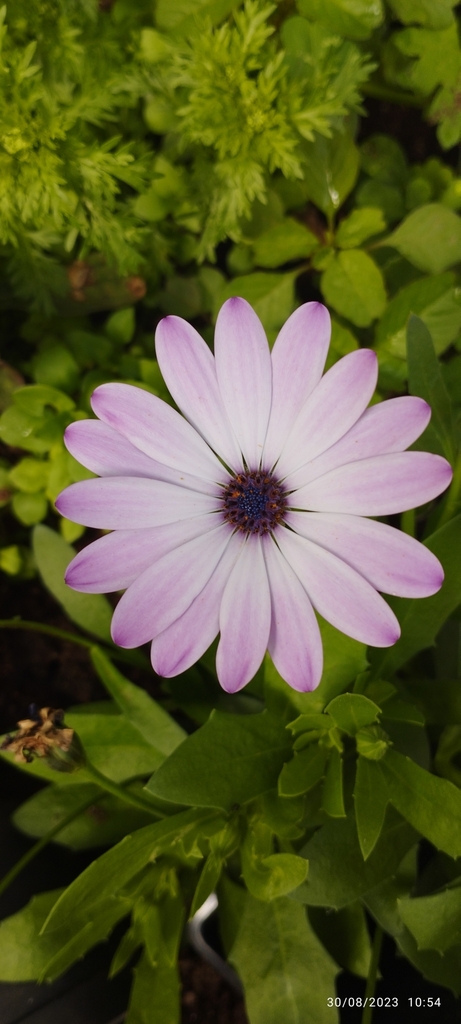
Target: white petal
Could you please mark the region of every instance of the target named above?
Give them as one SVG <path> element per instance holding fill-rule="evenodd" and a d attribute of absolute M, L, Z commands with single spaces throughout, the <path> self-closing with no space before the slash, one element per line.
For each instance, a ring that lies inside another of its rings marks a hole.
<path fill-rule="evenodd" d="M 227 692 L 233 693 L 241 689 L 253 678 L 261 663 L 268 645 L 271 617 L 271 607 L 269 586 L 260 537 L 254 535 L 249 537 L 236 563 L 226 586 L 221 603 L 220 616 L 220 627 L 221 635 L 217 653 L 216 665 L 219 682 Z"/>
<path fill-rule="evenodd" d="M 263 542 L 263 547 L 270 586 L 272 615 L 269 642 L 269 650 L 273 661 L 282 678 L 295 689 L 302 692 L 313 690 L 320 682 L 323 666 L 323 649 L 318 623 L 307 594 L 298 578 L 271 537 L 267 535 Z"/>

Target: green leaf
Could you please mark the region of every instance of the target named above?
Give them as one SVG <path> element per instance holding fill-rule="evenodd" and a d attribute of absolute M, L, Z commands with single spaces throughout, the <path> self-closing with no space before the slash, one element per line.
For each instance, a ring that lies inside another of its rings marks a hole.
<path fill-rule="evenodd" d="M 327 750 L 317 744 L 313 744 L 295 755 L 293 759 L 283 766 L 278 783 L 278 791 L 281 796 L 297 796 L 309 791 L 324 777 L 327 754 Z"/>
<path fill-rule="evenodd" d="M 20 522 L 27 526 L 32 526 L 42 521 L 48 513 L 48 501 L 44 494 L 35 494 L 19 492 L 13 496 L 11 504 L 13 513 Z"/>
<path fill-rule="evenodd" d="M 359 756 L 357 763 L 354 798 L 357 832 L 363 859 L 367 860 L 375 847 L 383 828 L 389 797 L 387 786 L 376 761 Z"/>
<path fill-rule="evenodd" d="M 48 464 L 41 460 L 26 457 L 20 460 L 11 470 L 9 474 L 9 479 L 14 486 L 25 493 L 34 494 L 44 489 L 47 485 L 48 473 Z"/>
<path fill-rule="evenodd" d="M 248 830 L 242 848 L 242 874 L 249 892 L 259 900 L 270 901 L 287 894 L 302 884 L 306 877 L 308 865 L 305 859 L 289 853 L 272 853 L 272 836 L 271 829 L 262 820 L 256 820 L 249 823 Z"/>
<path fill-rule="evenodd" d="M 461 325 L 461 305 L 459 289 L 454 287 L 455 278 L 453 273 L 448 272 L 442 275 L 422 278 L 402 288 L 389 303 L 377 327 L 376 338 L 378 357 L 383 350 L 403 361 L 406 361 L 406 329 L 408 318 L 411 313 L 418 315 L 423 321 L 431 334 L 437 356 L 441 355 L 458 336 Z"/>
<path fill-rule="evenodd" d="M 322 808 L 330 817 L 337 818 L 345 817 L 346 813 L 344 805 L 343 786 L 343 762 L 340 752 L 334 747 L 330 754 L 325 777 L 322 794 Z"/>
<path fill-rule="evenodd" d="M 381 209 L 376 207 L 363 207 L 355 210 L 340 223 L 335 236 L 335 244 L 342 249 L 349 249 L 358 247 L 367 239 L 384 231 L 386 227 L 386 222 Z"/>
<path fill-rule="evenodd" d="M 218 295 L 215 304 L 214 311 L 216 316 L 223 302 L 234 296 L 239 296 L 246 299 L 250 303 L 261 320 L 265 329 L 270 334 L 270 341 L 275 340 L 274 332 L 278 331 L 295 307 L 294 282 L 298 271 L 282 274 L 259 272 L 237 277 L 230 281 Z"/>
<path fill-rule="evenodd" d="M 212 24 L 216 24 L 225 19 L 230 12 L 238 5 L 239 0 L 174 0 L 157 0 L 155 15 L 157 26 L 165 32 L 172 32 L 176 35 L 182 35 L 189 34 L 194 27 L 198 19 L 208 18 Z"/>
<path fill-rule="evenodd" d="M 130 996 L 130 1001 L 126 1018 L 126 1024 L 180 1024 L 180 984 L 177 966 L 170 966 L 165 963 L 154 968 L 145 951 L 134 970 L 134 982 Z"/>
<path fill-rule="evenodd" d="M 390 749 L 379 763 L 387 787 L 390 800 L 399 812 L 412 826 L 433 843 L 435 847 L 455 858 L 461 856 L 461 791 L 449 781 L 432 775 L 408 758 L 394 750 Z"/>
<path fill-rule="evenodd" d="M 34 554 L 39 571 L 45 585 L 62 607 L 72 621 L 98 638 L 111 643 L 110 628 L 112 609 L 107 599 L 101 595 L 79 593 L 66 586 L 64 579 L 64 573 L 69 563 L 77 552 L 55 531 L 44 525 L 38 525 L 33 532 L 33 546 Z"/>
<path fill-rule="evenodd" d="M 229 809 L 235 804 L 244 804 L 276 785 L 278 775 L 290 752 L 289 740 L 282 723 L 266 711 L 261 714 L 245 715 L 232 715 L 214 711 L 207 723 L 189 737 L 169 757 L 148 783 L 147 791 L 165 800 L 203 807 L 215 807 Z"/>
<path fill-rule="evenodd" d="M 52 934 L 45 936 L 39 934 L 44 921 L 63 890 L 57 889 L 33 897 L 27 905 L 18 912 L 2 921 L 0 925 L 0 981 L 5 982 L 23 982 L 37 980 L 45 966 L 71 934 L 72 924 L 68 921 L 63 923 L 63 928 Z"/>
<path fill-rule="evenodd" d="M 332 32 L 357 40 L 364 40 L 370 36 L 371 32 L 381 24 L 383 19 L 383 8 L 380 0 L 370 4 L 369 0 L 297 0 L 297 5 L 300 13 L 314 21 L 319 21 L 323 24 Z"/>
<path fill-rule="evenodd" d="M 135 330 L 135 313 L 133 305 L 123 309 L 119 309 L 108 318 L 104 326 L 105 334 L 114 342 L 120 345 L 124 345 L 132 340 Z"/>
<path fill-rule="evenodd" d="M 310 907 L 308 911 L 309 919 L 317 935 L 328 952 L 339 966 L 363 978 L 367 978 L 370 964 L 371 952 L 371 943 L 364 910 L 361 903 L 357 902 L 335 912 L 330 909 L 318 907 Z"/>
<path fill-rule="evenodd" d="M 457 886 L 429 896 L 410 899 L 403 899 L 399 901 L 399 911 L 402 919 L 416 940 L 419 949 L 433 949 L 443 954 L 450 948 L 461 943 L 461 887 Z"/>
<path fill-rule="evenodd" d="M 425 543 L 441 562 L 445 573 L 444 583 L 440 591 L 433 596 L 416 601 L 404 599 L 395 599 L 392 604 L 400 623 L 402 631 L 401 637 L 393 647 L 382 651 L 369 652 L 374 676 L 389 677 L 403 664 L 418 652 L 432 645 L 440 628 L 461 601 L 461 516 L 457 516 L 434 533 Z"/>
<path fill-rule="evenodd" d="M 377 182 L 397 186 L 401 186 L 406 183 L 408 176 L 407 158 L 402 146 L 391 135 L 376 133 L 369 137 L 360 147 L 361 163 L 363 170 Z"/>
<path fill-rule="evenodd" d="M 58 389 L 52 386 L 41 384 L 29 385 L 18 389 L 14 392 L 14 403 L 21 411 L 35 417 L 42 417 L 47 406 L 50 406 L 58 412 L 68 412 L 75 409 L 75 402 L 69 396 Z"/>
<path fill-rule="evenodd" d="M 14 812 L 13 821 L 16 827 L 30 836 L 41 838 L 65 817 L 94 796 L 94 803 L 59 832 L 55 841 L 74 850 L 82 850 L 101 845 L 110 845 L 120 841 L 126 834 L 152 822 L 152 817 L 127 803 L 108 795 L 103 800 L 97 799 L 101 796 L 99 788 L 89 783 L 79 783 L 70 787 L 57 785 L 53 785 L 41 790 L 26 801 Z M 142 792 L 142 784 L 138 783 L 133 786 L 134 791 Z"/>
<path fill-rule="evenodd" d="M 64 345 L 55 345 L 38 354 L 32 361 L 33 374 L 37 383 L 59 389 L 72 393 L 78 387 L 79 377 L 79 368 L 76 361 L 71 353 Z"/>
<path fill-rule="evenodd" d="M 132 683 L 118 671 L 103 651 L 96 646 L 91 649 L 91 660 L 101 680 L 127 721 L 137 730 L 150 746 L 166 757 L 186 738 L 186 733 L 162 707 L 141 688 Z"/>
<path fill-rule="evenodd" d="M 392 809 L 388 809 L 385 826 L 375 847 L 365 863 L 363 858 L 358 839 L 354 814 L 349 814 L 347 818 L 331 820 L 319 829 L 300 851 L 309 861 L 309 878 L 290 898 L 312 905 L 326 906 L 338 909 L 356 901 L 386 878 L 394 873 L 403 856 L 417 840 L 417 833 Z"/>
<path fill-rule="evenodd" d="M 453 464 L 455 456 L 454 426 L 450 401 L 431 336 L 425 324 L 419 317 L 412 315 L 409 320 L 407 330 L 407 354 L 409 377 L 409 390 L 412 395 L 416 395 L 426 400 L 432 409 L 431 425 L 439 439 L 446 457 Z"/>
<path fill-rule="evenodd" d="M 308 258 L 319 245 L 317 237 L 302 224 L 291 218 L 286 218 L 282 223 L 278 224 L 266 231 L 257 238 L 254 247 L 254 257 L 256 265 L 267 268 L 275 268 L 291 261 Z"/>
<path fill-rule="evenodd" d="M 341 206 L 355 185 L 359 170 L 359 151 L 348 132 L 335 134 L 330 139 L 317 134 L 313 142 L 303 142 L 303 154 L 306 167 L 305 174 L 309 197 L 330 220 Z"/>
<path fill-rule="evenodd" d="M 242 920 L 230 957 L 244 983 L 246 1005 L 251 1024 L 304 1024 L 324 1024 L 327 1000 L 335 995 L 334 982 L 336 971 L 335 965 L 311 929 L 304 909 L 284 896 L 267 904 L 248 895 Z M 333 1008 L 327 1011 L 332 1024 L 339 1018 Z"/>
<path fill-rule="evenodd" d="M 55 951 L 43 968 L 38 980 L 52 982 L 67 970 L 77 961 L 83 958 L 88 951 L 95 945 L 107 939 L 117 923 L 130 912 L 130 901 L 123 899 L 118 899 L 110 895 L 106 900 L 99 901 L 93 906 L 80 908 L 81 917 L 75 916 L 73 922 L 72 933 L 67 942 L 61 941 L 60 948 Z"/>
<path fill-rule="evenodd" d="M 361 694 L 353 693 L 346 693 L 340 695 L 328 704 L 325 710 L 332 718 L 336 726 L 353 737 L 359 729 L 375 721 L 381 710 L 375 703 Z"/>
<path fill-rule="evenodd" d="M 334 308 L 340 315 L 344 316 L 358 326 L 365 327 L 371 324 L 373 320 L 381 316 L 386 304 L 386 296 L 383 278 L 380 270 L 368 254 L 358 249 L 349 249 L 339 253 L 329 263 L 321 278 L 321 289 L 326 302 Z"/>
<path fill-rule="evenodd" d="M 388 1 L 396 16 L 405 24 L 419 23 L 429 28 L 439 30 L 449 26 L 453 21 L 452 9 L 459 0 L 388 0 Z"/>
<path fill-rule="evenodd" d="M 185 838 L 198 835 L 203 824 L 210 821 L 214 816 L 209 813 L 199 812 L 195 809 L 181 812 L 161 821 L 138 830 L 135 834 L 128 835 L 118 844 L 89 865 L 63 893 L 47 918 L 43 928 L 44 935 L 63 927 L 82 907 L 89 906 L 120 891 L 130 880 L 150 862 L 155 860 L 161 853 L 173 851 Z"/>
<path fill-rule="evenodd" d="M 349 329 L 340 324 L 333 317 L 331 323 L 332 331 L 330 345 L 325 366 L 325 372 L 336 362 L 345 355 L 359 347 L 357 340 Z"/>
<path fill-rule="evenodd" d="M 450 209 L 439 203 L 430 203 L 412 211 L 390 236 L 379 244 L 393 247 L 416 267 L 426 273 L 439 274 L 461 260 L 461 219 Z"/>

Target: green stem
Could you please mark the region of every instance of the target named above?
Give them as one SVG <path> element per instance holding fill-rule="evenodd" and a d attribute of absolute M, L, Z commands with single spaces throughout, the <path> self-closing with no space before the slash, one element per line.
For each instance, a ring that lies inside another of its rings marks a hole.
<path fill-rule="evenodd" d="M 100 787 L 119 799 L 131 804 L 138 809 L 148 813 L 156 818 L 163 817 L 162 815 L 151 801 L 135 794 L 126 789 L 121 785 L 108 778 L 100 772 L 92 763 L 85 761 L 83 769 L 88 776 Z"/>
<path fill-rule="evenodd" d="M 424 104 L 423 100 L 411 94 L 372 82 L 369 82 L 362 86 L 362 91 L 364 95 L 369 97 L 384 100 L 396 104 L 418 108 L 422 108 Z"/>
<path fill-rule="evenodd" d="M 56 835 L 77 817 L 103 798 L 104 792 L 91 797 L 70 812 L 63 818 L 27 851 L 20 859 L 0 881 L 0 896 L 23 870 L 40 852 L 44 848 L 54 839 Z"/>
<path fill-rule="evenodd" d="M 362 1016 L 362 1024 L 371 1024 L 372 1018 L 372 1014 L 371 999 L 373 998 L 376 984 L 379 961 L 383 936 L 383 929 L 377 924 L 373 941 L 372 950 L 366 986 L 364 1001 L 364 1008 Z"/>
<path fill-rule="evenodd" d="M 36 632 L 56 637 L 62 640 L 69 641 L 81 646 L 91 649 L 96 645 L 98 645 L 98 641 L 85 638 L 78 635 L 47 624 L 22 619 L 18 616 L 7 620 L 0 620 L 0 628 L 20 629 L 28 631 Z M 112 657 L 116 660 L 129 663 L 141 667 L 148 667 L 147 661 L 140 652 L 123 650 L 115 647 L 113 648 L 103 645 L 103 649 Z"/>

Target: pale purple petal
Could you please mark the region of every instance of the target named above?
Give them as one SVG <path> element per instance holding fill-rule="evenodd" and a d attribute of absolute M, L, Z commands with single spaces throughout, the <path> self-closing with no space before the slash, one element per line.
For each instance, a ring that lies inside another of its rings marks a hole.
<path fill-rule="evenodd" d="M 284 680 L 293 688 L 302 692 L 311 691 L 320 683 L 323 667 L 323 649 L 318 623 L 308 596 L 300 581 L 269 534 L 264 538 L 263 547 L 269 581 L 271 598 L 271 627 L 269 641 L 269 651 L 276 668 Z"/>
<path fill-rule="evenodd" d="M 214 454 L 197 432 L 180 414 L 159 398 L 137 387 L 121 383 L 110 383 L 99 386 L 93 393 L 91 401 L 93 410 L 98 417 L 125 437 L 148 456 L 171 468 L 189 472 L 210 481 L 222 481 L 225 477 L 225 471 Z"/>
<path fill-rule="evenodd" d="M 432 595 L 440 589 L 444 576 L 442 567 L 436 557 L 425 546 L 401 531 L 382 523 L 354 516 L 331 513 L 294 512 L 287 515 L 287 523 L 295 532 L 332 552 L 361 574 L 376 589 L 392 595 L 410 598 L 420 598 Z"/>
<path fill-rule="evenodd" d="M 355 515 L 374 516 L 388 515 L 414 508 L 431 500 L 445 490 L 452 478 L 452 471 L 448 462 L 440 456 L 423 452 L 404 452 L 379 456 L 348 464 L 312 481 L 295 492 L 290 499 L 294 508 L 315 511 L 341 512 Z"/>
<path fill-rule="evenodd" d="M 152 459 L 143 453 L 121 434 L 102 421 L 90 419 L 75 421 L 68 426 L 64 435 L 66 447 L 73 457 L 88 469 L 102 477 L 111 476 L 129 476 L 144 477 L 161 480 L 206 493 L 216 493 L 216 486 L 212 483 L 176 469 L 172 469 Z"/>
<path fill-rule="evenodd" d="M 166 384 L 177 405 L 206 441 L 231 468 L 238 471 L 243 466 L 240 450 L 226 414 L 218 385 L 214 358 L 207 344 L 194 328 L 179 316 L 168 316 L 159 323 L 156 332 L 156 354 Z"/>
<path fill-rule="evenodd" d="M 68 566 L 65 576 L 66 583 L 75 590 L 90 593 L 107 593 L 123 590 L 130 586 L 138 576 L 162 556 L 182 544 L 215 528 L 217 520 L 212 513 L 177 522 L 147 529 L 129 530 L 119 530 L 98 539 L 80 551 Z"/>
<path fill-rule="evenodd" d="M 295 488 L 303 486 L 312 480 L 344 464 L 379 455 L 403 451 L 411 445 L 425 429 L 430 419 L 431 409 L 423 399 L 412 396 L 403 396 L 376 404 L 367 409 L 348 432 L 338 441 L 314 460 L 308 463 L 291 476 L 287 482 L 288 486 Z"/>
<path fill-rule="evenodd" d="M 133 648 L 151 640 L 185 612 L 209 580 L 231 537 L 231 533 L 227 525 L 222 525 L 209 532 L 177 547 L 162 557 L 136 579 L 119 601 L 112 620 L 112 635 L 114 642 L 123 647 Z"/>
<path fill-rule="evenodd" d="M 308 302 L 296 309 L 283 326 L 277 337 L 271 355 L 273 379 L 272 390 L 272 404 L 268 429 L 265 443 L 263 461 L 268 470 L 277 460 L 297 416 L 308 397 L 321 379 L 329 346 L 331 331 L 331 323 L 329 314 L 325 306 L 318 302 Z"/>
<path fill-rule="evenodd" d="M 212 575 L 201 592 L 193 601 L 187 610 L 165 630 L 152 640 L 151 657 L 153 668 L 160 676 L 171 677 L 187 670 L 203 655 L 215 638 L 219 630 L 219 610 L 223 593 L 244 541 L 242 534 L 235 534 L 231 539 Z"/>
<path fill-rule="evenodd" d="M 243 298 L 231 298 L 224 303 L 218 315 L 215 332 L 215 358 L 218 383 L 225 408 L 242 452 L 250 469 L 257 469 L 260 464 L 270 414 L 272 390 L 272 373 L 269 347 L 262 324 L 250 305 Z"/>
<path fill-rule="evenodd" d="M 323 548 L 285 529 L 278 532 L 277 539 L 281 550 L 301 581 L 317 611 L 329 622 L 343 633 L 359 641 L 377 647 L 392 646 L 400 636 L 400 627 L 394 614 L 384 600 L 366 580 L 347 564 Z"/>
<path fill-rule="evenodd" d="M 253 535 L 248 538 L 231 574 L 223 594 L 220 612 L 220 640 L 217 652 L 216 666 L 219 682 L 227 692 L 234 693 L 246 685 L 253 677 L 261 664 L 268 644 L 271 619 L 270 593 L 261 540 L 258 536 Z"/>
<path fill-rule="evenodd" d="M 324 376 L 307 400 L 298 416 L 284 447 L 277 468 L 277 476 L 284 477 L 291 474 L 306 463 L 322 453 L 346 433 L 363 413 L 375 390 L 377 378 L 377 356 L 371 349 L 359 349 L 348 354 L 336 363 Z"/>
<path fill-rule="evenodd" d="M 74 522 L 98 529 L 116 530 L 121 529 L 141 529 L 175 522 L 213 511 L 219 506 L 219 498 L 186 489 L 167 482 L 134 477 L 108 477 L 81 481 L 71 485 L 62 492 L 56 500 L 56 507 L 61 514 Z"/>

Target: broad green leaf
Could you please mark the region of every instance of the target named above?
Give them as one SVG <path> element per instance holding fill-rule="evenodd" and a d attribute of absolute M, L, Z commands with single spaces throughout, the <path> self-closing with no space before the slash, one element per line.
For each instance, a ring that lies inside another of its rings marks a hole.
<path fill-rule="evenodd" d="M 415 939 L 405 925 L 399 912 L 404 898 L 408 896 L 414 882 L 398 876 L 387 880 L 367 895 L 365 902 L 370 912 L 386 931 L 394 937 L 401 953 L 412 963 L 423 976 L 435 983 L 452 989 L 456 996 L 461 994 L 461 945 L 451 948 L 443 955 L 431 950 L 418 950 Z"/>
<path fill-rule="evenodd" d="M 406 358 L 406 326 L 410 313 L 418 315 L 423 321 L 431 334 L 437 356 L 441 355 L 458 336 L 461 325 L 461 305 L 459 289 L 455 287 L 455 278 L 453 273 L 447 271 L 445 274 L 422 278 L 402 288 L 389 303 L 377 326 L 376 341 L 378 356 L 384 351 L 404 362 Z M 403 380 L 407 376 L 403 370 Z"/>
<path fill-rule="evenodd" d="M 384 231 L 386 227 L 386 222 L 381 209 L 376 207 L 362 207 L 355 210 L 340 223 L 335 237 L 335 242 L 338 247 L 342 249 L 349 249 L 358 247 L 367 239 Z"/>
<path fill-rule="evenodd" d="M 301 734 L 313 730 L 321 730 L 328 731 L 334 727 L 335 723 L 326 713 L 305 713 L 297 717 L 294 721 L 289 723 L 289 730 L 295 735 Z"/>
<path fill-rule="evenodd" d="M 308 911 L 309 919 L 317 935 L 328 952 L 341 967 L 363 978 L 367 977 L 370 965 L 371 949 L 370 937 L 363 906 L 357 902 L 335 912 L 321 907 L 310 907 Z"/>
<path fill-rule="evenodd" d="M 43 932 L 47 934 L 60 928 L 85 906 L 95 903 L 119 892 L 140 871 L 150 862 L 154 861 L 163 852 L 170 852 L 188 836 L 194 836 L 200 833 L 201 826 L 212 819 L 213 815 L 195 810 L 188 810 L 140 829 L 133 834 L 125 836 L 123 840 L 90 864 L 64 892 L 54 906 L 43 927 Z"/>
<path fill-rule="evenodd" d="M 304 259 L 311 255 L 314 250 L 319 247 L 319 242 L 316 236 L 298 221 L 287 217 L 282 223 L 276 225 L 262 234 L 256 239 L 254 247 L 254 257 L 256 265 L 267 268 L 275 268 L 291 261 Z"/>
<path fill-rule="evenodd" d="M 397 185 L 393 185 L 376 179 L 372 179 L 368 178 L 361 183 L 357 189 L 355 195 L 356 204 L 358 208 L 369 207 L 375 207 L 381 209 L 384 218 L 387 224 L 391 225 L 400 220 L 405 214 L 405 205 L 403 189 Z"/>
<path fill-rule="evenodd" d="M 269 334 L 271 341 L 275 340 L 274 332 L 278 331 L 292 312 L 295 306 L 294 283 L 298 271 L 281 274 L 260 271 L 235 278 L 227 284 L 217 297 L 214 310 L 216 316 L 223 302 L 234 296 L 239 296 L 246 299 L 253 307 L 262 322 L 265 329 Z"/>
<path fill-rule="evenodd" d="M 42 970 L 38 980 L 52 982 L 66 971 L 78 960 L 82 959 L 85 955 L 94 945 L 106 940 L 117 923 L 128 914 L 131 908 L 128 900 L 110 896 L 102 901 L 98 901 L 94 906 L 80 907 L 80 918 L 76 915 L 73 920 L 71 928 L 72 933 L 67 942 L 62 941 L 59 948 L 52 955 Z M 41 939 L 49 936 L 40 936 Z"/>
<path fill-rule="evenodd" d="M 391 135 L 375 133 L 363 142 L 360 148 L 361 165 L 366 174 L 376 181 L 385 184 L 396 186 L 402 186 L 407 182 L 408 173 L 407 157 L 401 145 Z"/>
<path fill-rule="evenodd" d="M 16 827 L 27 834 L 39 839 L 59 823 L 62 819 L 94 796 L 94 805 L 89 807 L 79 815 L 57 835 L 55 841 L 74 850 L 80 850 L 102 845 L 109 845 L 120 841 L 126 834 L 152 822 L 152 817 L 131 805 L 110 795 L 100 800 L 101 793 L 98 787 L 88 783 L 80 783 L 71 787 L 54 785 L 42 789 L 22 804 L 14 813 L 13 820 Z M 132 788 L 136 791 L 142 792 L 142 783 L 135 783 Z"/>
<path fill-rule="evenodd" d="M 186 35 L 190 33 L 196 21 L 204 18 L 210 20 L 212 24 L 216 24 L 223 20 L 238 4 L 238 0 L 173 0 L 158 0 L 155 10 L 155 16 L 158 27 L 166 32 L 174 32 L 175 34 Z"/>
<path fill-rule="evenodd" d="M 457 27 L 452 18 L 452 25 L 435 31 L 413 27 L 394 33 L 388 42 L 383 54 L 384 73 L 389 82 L 414 91 L 423 96 L 430 96 L 438 85 L 455 86 L 460 64 L 460 57 Z"/>
<path fill-rule="evenodd" d="M 126 1018 L 126 1024 L 180 1024 L 180 983 L 177 965 L 171 966 L 163 964 L 154 968 L 145 951 L 134 970 L 134 982 L 130 996 L 130 1001 Z"/>
<path fill-rule="evenodd" d="M 342 315 L 358 326 L 365 327 L 371 324 L 373 320 L 381 316 L 386 305 L 386 296 L 383 278 L 380 270 L 368 254 L 359 249 L 350 249 L 338 253 L 328 265 L 321 278 L 321 289 L 326 302 Z"/>
<path fill-rule="evenodd" d="M 141 688 L 133 684 L 117 670 L 105 653 L 95 646 L 91 651 L 92 662 L 101 680 L 127 721 L 138 731 L 145 740 L 161 754 L 167 756 L 186 738 L 186 733 L 162 707 Z"/>
<path fill-rule="evenodd" d="M 381 243 L 395 248 L 416 267 L 426 273 L 439 274 L 461 260 L 461 219 L 450 209 L 439 203 L 431 203 L 420 207 L 409 214 L 396 230 Z"/>
<path fill-rule="evenodd" d="M 75 408 L 75 402 L 66 394 L 54 387 L 42 384 L 36 384 L 17 389 L 14 393 L 14 403 L 19 409 L 28 414 L 35 417 L 42 417 L 46 407 L 50 406 L 58 412 L 68 412 Z"/>
<path fill-rule="evenodd" d="M 397 17 L 405 24 L 419 23 L 429 28 L 440 30 L 452 24 L 453 18 L 452 9 L 459 0 L 388 0 L 391 7 Z"/>
<path fill-rule="evenodd" d="M 412 395 L 416 395 L 426 400 L 432 409 L 431 425 L 437 435 L 447 459 L 453 463 L 455 456 L 454 426 L 450 401 L 445 385 L 431 336 L 425 324 L 419 317 L 412 315 L 409 320 L 407 330 L 407 354 L 409 378 L 409 390 Z"/>
<path fill-rule="evenodd" d="M 317 134 L 313 142 L 303 142 L 303 155 L 306 166 L 305 176 L 310 198 L 330 220 L 341 206 L 355 185 L 359 170 L 359 152 L 350 135 L 346 132 L 327 138 Z"/>
<path fill-rule="evenodd" d="M 245 715 L 232 715 L 214 711 L 207 723 L 184 741 L 169 757 L 150 780 L 146 788 L 151 794 L 166 800 L 203 807 L 215 807 L 229 809 L 235 804 L 244 804 L 276 785 L 278 775 L 284 762 L 290 755 L 290 743 L 284 725 L 266 711 L 261 714 Z"/>
<path fill-rule="evenodd" d="M 359 756 L 357 763 L 354 798 L 357 832 L 363 859 L 367 860 L 375 847 L 383 828 L 389 797 L 386 783 L 376 761 Z"/>
<path fill-rule="evenodd" d="M 336 967 L 311 928 L 304 909 L 284 896 L 267 904 L 248 895 L 240 927 L 229 957 L 244 983 L 246 1004 L 251 1024 L 324 1024 L 328 998 L 335 995 L 334 982 Z M 334 1009 L 328 1009 L 328 1016 L 332 1024 L 339 1019 Z"/>
<path fill-rule="evenodd" d="M 71 620 L 84 629 L 106 642 L 111 642 L 110 627 L 112 609 L 107 599 L 103 595 L 77 593 L 64 583 L 64 573 L 69 563 L 76 553 L 72 547 L 55 531 L 44 525 L 38 525 L 33 532 L 33 547 L 35 559 L 41 576 L 47 588 L 61 605 Z"/>
<path fill-rule="evenodd" d="M 393 606 L 401 625 L 402 633 L 400 638 L 394 646 L 385 650 L 369 653 L 374 675 L 386 678 L 393 674 L 397 669 L 418 652 L 432 645 L 440 628 L 461 601 L 461 516 L 457 516 L 434 533 L 424 544 L 438 557 L 444 567 L 445 577 L 441 590 L 433 596 L 416 601 L 395 598 Z"/>
<path fill-rule="evenodd" d="M 104 327 L 105 332 L 112 341 L 120 345 L 124 345 L 132 340 L 135 330 L 135 312 L 133 306 L 129 306 L 112 313 L 106 321 Z"/>
<path fill-rule="evenodd" d="M 309 879 L 289 897 L 308 904 L 331 907 L 338 909 L 354 902 L 394 873 L 403 856 L 418 839 L 417 833 L 392 809 L 388 809 L 385 826 L 375 847 L 365 863 L 363 858 L 358 839 L 354 814 L 349 814 L 347 818 L 332 820 L 319 829 L 300 851 L 309 861 Z"/>
<path fill-rule="evenodd" d="M 330 754 L 326 771 L 322 794 L 322 808 L 330 817 L 337 818 L 345 817 L 346 813 L 344 805 L 343 786 L 343 766 L 342 757 L 339 751 L 334 747 Z"/>
<path fill-rule="evenodd" d="M 309 791 L 324 777 L 327 751 L 317 744 L 312 744 L 300 752 L 295 754 L 294 758 L 283 766 L 278 783 L 278 791 L 281 796 L 297 796 Z"/>
<path fill-rule="evenodd" d="M 461 944 L 461 887 L 457 886 L 432 895 L 410 899 L 403 899 L 399 901 L 399 911 L 402 919 L 416 940 L 419 949 L 432 949 L 444 954 L 449 948 Z"/>
<path fill-rule="evenodd" d="M 13 497 L 11 505 L 13 513 L 20 522 L 27 526 L 32 526 L 42 521 L 45 517 L 48 511 L 48 503 L 44 494 L 29 494 L 18 492 Z"/>
<path fill-rule="evenodd" d="M 45 461 L 26 457 L 20 460 L 9 473 L 9 479 L 14 486 L 25 493 L 36 493 L 41 491 L 46 487 L 48 475 L 48 465 Z"/>
<path fill-rule="evenodd" d="M 32 361 L 32 367 L 33 375 L 38 384 L 45 385 L 71 393 L 77 389 L 79 381 L 79 368 L 76 361 L 68 348 L 59 344 L 46 349 L 38 354 Z"/>
<path fill-rule="evenodd" d="M 319 21 L 327 26 L 330 31 L 353 39 L 362 40 L 368 38 L 372 31 L 380 25 L 383 19 L 383 9 L 381 0 L 352 0 L 297 0 L 297 5 L 301 14 L 315 21 Z"/>
<path fill-rule="evenodd" d="M 300 826 L 304 811 L 304 801 L 302 797 L 288 798 L 279 796 L 278 791 L 274 790 L 264 794 L 262 801 L 262 819 L 270 828 L 273 833 L 283 839 L 293 839 L 300 838 L 303 834 L 303 830 Z"/>
<path fill-rule="evenodd" d="M 379 763 L 388 791 L 389 799 L 404 818 L 416 829 L 438 848 L 454 858 L 461 856 L 461 791 L 449 781 L 431 774 L 397 751 L 390 749 Z"/>
<path fill-rule="evenodd" d="M 332 318 L 331 324 L 332 330 L 330 345 L 325 366 L 325 372 L 336 362 L 345 355 L 359 347 L 357 340 L 351 331 Z"/>
<path fill-rule="evenodd" d="M 355 693 L 345 693 L 338 696 L 328 704 L 325 710 L 327 714 L 331 716 L 336 726 L 350 735 L 354 736 L 359 729 L 375 721 L 380 712 L 380 708 L 372 701 L 363 695 Z"/>
<path fill-rule="evenodd" d="M 49 960 L 60 949 L 63 942 L 67 942 L 72 933 L 73 927 L 70 921 L 64 921 L 61 930 L 45 936 L 40 936 L 40 931 L 45 919 L 63 891 L 61 888 L 32 897 L 27 905 L 18 912 L 2 921 L 0 925 L 0 981 L 5 982 L 21 982 L 37 980 Z"/>

